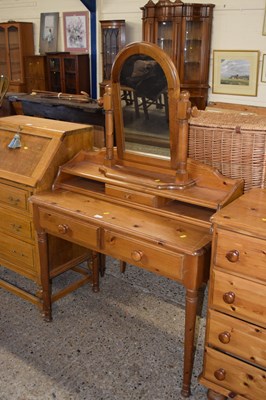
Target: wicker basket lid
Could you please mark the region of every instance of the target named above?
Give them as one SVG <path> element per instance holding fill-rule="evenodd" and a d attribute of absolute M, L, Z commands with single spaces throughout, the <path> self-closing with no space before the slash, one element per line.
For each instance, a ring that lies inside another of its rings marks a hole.
<path fill-rule="evenodd" d="M 252 113 L 232 112 L 229 113 L 217 111 L 199 111 L 195 117 L 194 116 L 190 118 L 189 123 L 191 126 L 195 126 L 215 128 L 220 128 L 225 129 L 225 128 L 237 130 L 266 131 L 266 116 L 253 114 Z"/>

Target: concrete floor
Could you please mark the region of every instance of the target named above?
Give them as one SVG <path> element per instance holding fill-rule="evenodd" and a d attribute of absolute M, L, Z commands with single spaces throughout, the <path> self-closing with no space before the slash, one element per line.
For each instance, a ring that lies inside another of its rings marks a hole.
<path fill-rule="evenodd" d="M 36 307 L 12 294 L 0 289 L 1 308 L 0 313 L 1 330 L 0 337 L 0 400 L 181 400 L 180 390 L 182 378 L 184 314 L 184 289 L 176 283 L 129 265 L 124 275 L 120 274 L 117 260 L 108 259 L 106 275 L 101 281 L 101 291 L 95 295 L 88 286 L 84 286 L 53 304 L 53 322 L 47 323 L 43 322 Z M 202 369 L 203 346 L 205 327 L 206 301 L 207 294 L 205 293 L 203 305 L 203 317 L 198 317 L 197 347 L 193 372 L 191 400 L 206 400 L 206 389 L 197 383 L 197 378 Z M 70 277 L 56 278 L 54 285 L 59 287 L 65 279 L 72 279 Z M 1 275 L 7 277 L 10 272 L 1 271 Z"/>

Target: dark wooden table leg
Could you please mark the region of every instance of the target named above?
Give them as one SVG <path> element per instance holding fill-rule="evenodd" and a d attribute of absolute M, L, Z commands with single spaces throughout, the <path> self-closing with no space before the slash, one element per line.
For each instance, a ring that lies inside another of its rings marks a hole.
<path fill-rule="evenodd" d="M 101 265 L 101 254 L 96 251 L 92 251 L 91 263 L 92 271 L 92 288 L 93 292 L 99 292 L 99 272 Z"/>
<path fill-rule="evenodd" d="M 194 345 L 195 329 L 197 309 L 198 295 L 198 290 L 186 289 L 186 300 L 185 323 L 185 328 L 184 351 L 184 355 L 183 378 L 183 383 L 181 393 L 183 397 L 189 397 L 191 393 L 190 388 L 192 372 L 194 355 Z"/>
<path fill-rule="evenodd" d="M 106 268 L 106 258 L 105 254 L 99 253 L 98 254 L 99 258 L 98 262 L 99 260 L 99 272 L 101 277 L 104 277 Z"/>
<path fill-rule="evenodd" d="M 47 234 L 43 231 L 37 231 L 38 242 L 40 263 L 41 290 L 42 306 L 42 315 L 44 320 L 48 322 L 52 321 L 52 316 L 51 293 L 51 284 L 49 274 L 48 248 L 47 239 Z"/>

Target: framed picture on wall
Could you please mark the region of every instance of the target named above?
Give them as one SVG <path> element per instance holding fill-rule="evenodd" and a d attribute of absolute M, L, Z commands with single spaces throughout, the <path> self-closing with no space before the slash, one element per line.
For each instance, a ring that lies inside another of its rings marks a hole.
<path fill-rule="evenodd" d="M 41 13 L 40 16 L 40 37 L 39 50 L 40 54 L 44 54 L 50 52 L 56 52 L 57 50 L 58 34 L 58 28 L 59 14 L 60 13 L 57 12 L 53 13 Z"/>
<path fill-rule="evenodd" d="M 64 37 L 65 46 L 65 50 L 71 52 L 86 53 L 89 51 L 88 28 L 88 18 L 89 14 L 85 11 L 86 12 L 64 12 L 63 15 Z"/>
<path fill-rule="evenodd" d="M 264 17 L 263 22 L 262 35 L 266 35 L 266 3 L 265 5 Z"/>
<path fill-rule="evenodd" d="M 265 82 L 266 84 L 266 54 L 263 54 L 262 61 L 261 79 L 261 82 Z"/>
<path fill-rule="evenodd" d="M 259 51 L 233 50 L 213 50 L 213 78 L 212 91 L 213 93 L 234 95 L 253 96 L 257 95 L 258 72 L 259 60 Z"/>

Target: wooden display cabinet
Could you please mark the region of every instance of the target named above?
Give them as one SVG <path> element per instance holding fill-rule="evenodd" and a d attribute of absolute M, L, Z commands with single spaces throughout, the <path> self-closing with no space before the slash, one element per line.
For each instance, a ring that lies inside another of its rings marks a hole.
<path fill-rule="evenodd" d="M 102 48 L 101 52 L 102 58 L 102 77 L 103 81 L 100 83 L 100 96 L 103 96 L 105 87 L 110 81 L 111 73 L 111 69 L 115 58 L 117 54 L 125 45 L 126 38 L 125 33 L 125 20 L 100 20 L 101 28 L 101 42 Z"/>
<path fill-rule="evenodd" d="M 266 388 L 265 372 L 266 364 L 265 352 L 266 346 L 266 266 L 265 262 L 266 246 L 266 232 L 265 228 L 266 214 L 266 189 L 252 189 L 237 200 L 215 214 L 212 219 L 214 224 L 212 261 L 210 283 L 204 363 L 204 369 L 199 381 L 209 388 L 208 399 L 213 400 L 238 399 L 261 400 L 265 398 Z"/>
<path fill-rule="evenodd" d="M 25 70 L 26 84 L 27 92 L 30 93 L 35 89 L 37 90 L 46 91 L 47 89 L 47 65 L 46 56 L 38 55 L 29 56 L 25 57 Z"/>
<path fill-rule="evenodd" d="M 47 54 L 48 91 L 59 92 L 74 94 L 79 94 L 82 90 L 90 95 L 90 67 L 89 58 L 88 54 L 83 54 L 58 53 L 54 54 Z"/>
<path fill-rule="evenodd" d="M 204 109 L 207 104 L 208 90 L 210 51 L 212 24 L 213 12 L 214 4 L 187 4 L 177 0 L 173 2 L 169 0 L 159 0 L 155 5 L 153 1 L 149 0 L 147 4 L 141 8 L 143 13 L 143 40 L 155 43 L 165 51 L 172 59 L 178 71 L 182 90 L 189 90 L 191 103 L 200 109 Z"/>
<path fill-rule="evenodd" d="M 58 170 L 58 166 L 72 157 L 81 149 L 88 149 L 92 148 L 93 132 L 91 126 L 26 116 L 20 115 L 1 118 L 0 123 L 0 228 L 1 235 L 0 244 L 0 265 L 34 282 L 37 290 L 33 293 L 28 292 L 23 285 L 17 286 L 0 278 L 0 286 L 32 302 L 42 309 L 43 301 L 42 274 L 40 266 L 37 242 L 37 238 L 34 234 L 31 207 L 27 199 L 33 194 L 46 189 L 50 189 Z M 81 262 L 88 259 L 90 254 L 87 250 L 77 245 L 69 243 L 57 237 L 49 239 L 49 275 L 51 279 Z M 91 280 L 89 270 L 89 274 L 83 275 L 75 287 Z M 58 299 L 63 293 L 55 293 L 51 301 Z M 19 147 L 12 147 L 15 141 Z M 66 289 L 65 293 L 70 292 L 71 287 Z"/>
<path fill-rule="evenodd" d="M 33 24 L 25 22 L 9 22 L 9 23 L 0 23 L 0 74 L 9 77 L 9 91 L 16 92 L 26 92 L 26 84 L 24 64 L 24 56 L 33 55 L 34 53 Z"/>

